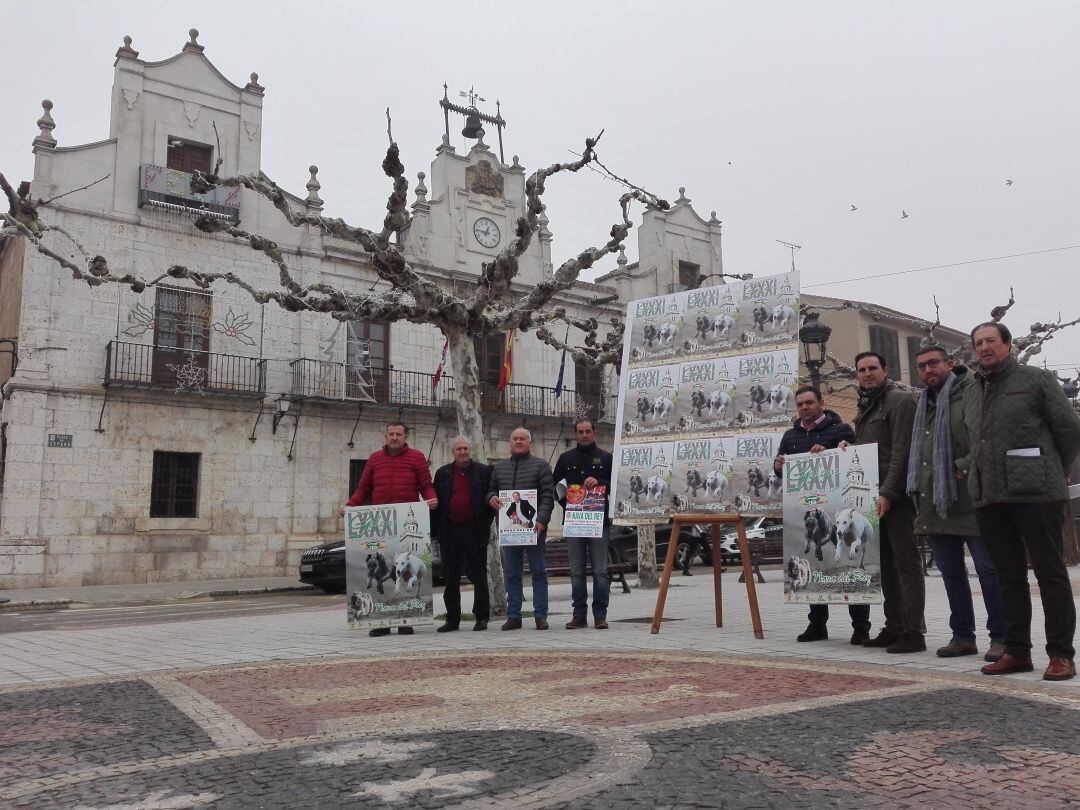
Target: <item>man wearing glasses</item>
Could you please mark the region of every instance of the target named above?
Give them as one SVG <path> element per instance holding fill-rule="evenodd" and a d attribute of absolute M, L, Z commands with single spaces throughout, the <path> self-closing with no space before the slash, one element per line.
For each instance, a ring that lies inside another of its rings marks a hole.
<path fill-rule="evenodd" d="M 935 562 L 942 575 L 950 608 L 951 641 L 936 651 L 939 657 L 954 657 L 978 654 L 974 608 L 964 556 L 965 545 L 969 550 L 979 579 L 986 611 L 990 646 L 983 659 L 994 663 L 1004 654 L 1004 619 L 997 574 L 985 543 L 979 535 L 973 504 L 965 483 L 958 480 L 957 460 L 963 465 L 970 454 L 970 446 L 963 411 L 963 401 L 976 383 L 967 368 L 954 362 L 941 345 L 927 345 L 916 355 L 916 369 L 924 388 L 917 403 L 908 462 L 907 491 L 917 503 L 915 534 L 926 536 L 932 548 Z"/>

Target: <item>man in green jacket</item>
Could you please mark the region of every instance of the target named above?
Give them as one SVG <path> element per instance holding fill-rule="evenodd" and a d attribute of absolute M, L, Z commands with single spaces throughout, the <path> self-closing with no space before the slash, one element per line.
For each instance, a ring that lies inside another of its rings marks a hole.
<path fill-rule="evenodd" d="M 969 491 L 975 504 L 977 525 L 990 550 L 1000 581 L 1005 617 L 1005 653 L 1000 660 L 982 667 L 983 674 L 998 675 L 1032 671 L 1030 626 L 1032 609 L 1026 567 L 1029 558 L 1038 583 L 1045 616 L 1046 650 L 1050 661 L 1043 677 L 1047 680 L 1066 680 L 1076 676 L 1073 644 L 1076 616 L 1069 575 L 1064 564 L 1062 534 L 1063 502 L 1068 496 L 1066 473 L 1080 452 L 1080 420 L 1053 374 L 1018 362 L 1012 355 L 1012 334 L 1003 324 L 993 322 L 977 325 L 970 335 L 980 365 L 973 390 L 964 403 L 973 454 L 967 472 Z"/>
<path fill-rule="evenodd" d="M 916 403 L 914 397 L 896 386 L 889 377 L 885 359 L 877 352 L 863 352 L 856 356 L 855 363 L 859 389 L 858 413 L 853 423 L 859 444 L 878 443 L 879 495 L 877 506 L 879 525 L 882 587 L 884 599 L 885 626 L 877 636 L 864 642 L 864 646 L 885 648 L 888 653 L 908 653 L 925 651 L 924 622 L 925 587 L 921 556 L 913 534 L 915 512 L 913 503 L 906 494 L 907 465 Z"/>
<path fill-rule="evenodd" d="M 972 502 L 964 484 L 958 481 L 956 462 L 964 463 L 970 454 L 968 434 L 964 420 L 963 399 L 975 382 L 967 367 L 957 365 L 941 345 L 928 345 L 919 350 L 915 358 L 917 373 L 924 387 L 917 404 L 908 465 L 907 490 L 918 506 L 915 534 L 927 537 L 944 584 L 950 608 L 951 641 L 936 651 L 939 657 L 954 657 L 978 654 L 974 607 L 964 556 L 965 545 L 969 551 L 979 578 L 987 616 L 987 628 L 991 642 L 985 661 L 998 661 L 1004 652 L 1004 620 L 997 574 L 985 543 L 979 535 Z"/>

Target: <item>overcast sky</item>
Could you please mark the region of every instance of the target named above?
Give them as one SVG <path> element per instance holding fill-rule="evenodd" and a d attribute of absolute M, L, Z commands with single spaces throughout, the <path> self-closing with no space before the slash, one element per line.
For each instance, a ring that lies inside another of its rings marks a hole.
<path fill-rule="evenodd" d="M 442 83 L 455 92 L 475 85 L 492 113 L 496 97 L 502 102 L 507 158 L 516 153 L 527 168 L 571 158 L 586 136 L 605 128 L 599 156 L 617 172 L 673 201 L 681 185 L 705 218 L 714 209 L 724 224 L 724 259 L 727 272 L 776 273 L 789 268 L 791 256 L 775 239 L 802 244 L 795 259 L 807 292 L 869 300 L 932 319 L 932 295 L 937 293 L 945 323 L 965 330 L 1006 299 L 1012 284 L 1019 300 L 1005 322 L 1022 334 L 1032 321 L 1080 316 L 1080 103 L 1080 2 L 1057 2 L 636 2 L 309 2 L 78 3 L 62 0 L 4 25 L 0 169 L 15 180 L 32 176 L 31 145 L 42 98 L 52 98 L 60 146 L 107 138 L 114 55 L 125 33 L 148 62 L 178 53 L 190 27 L 199 28 L 206 55 L 230 80 L 243 86 L 253 69 L 264 86 L 263 169 L 285 187 L 303 194 L 309 163 L 318 163 L 327 212 L 370 227 L 380 224 L 389 186 L 378 168 L 386 146 L 383 110 L 390 105 L 407 172 L 427 171 L 442 132 Z M 617 214 L 618 187 L 587 171 L 549 183 L 548 201 L 556 262 L 605 237 Z M 1046 353 L 1051 365 L 1080 367 L 1079 326 L 1056 339 Z M 862 277 L 983 259 L 996 260 L 872 280 Z M 462 150 L 461 123 L 452 121 L 455 146 Z"/>

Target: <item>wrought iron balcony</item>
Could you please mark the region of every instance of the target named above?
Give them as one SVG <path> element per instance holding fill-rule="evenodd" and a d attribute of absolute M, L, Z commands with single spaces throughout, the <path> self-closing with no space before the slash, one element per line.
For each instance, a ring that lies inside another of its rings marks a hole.
<path fill-rule="evenodd" d="M 141 164 L 140 169 L 139 206 L 148 205 L 174 211 L 200 213 L 231 222 L 235 224 L 239 222 L 242 194 L 241 186 L 215 187 L 204 193 L 195 193 L 190 189 L 193 174 L 153 164 Z"/>
<path fill-rule="evenodd" d="M 260 397 L 265 394 L 266 360 L 257 358 L 170 347 L 114 341 L 110 341 L 107 347 L 104 386 L 128 386 L 159 389 L 170 389 L 176 392 L 209 393 L 234 396 Z"/>
<path fill-rule="evenodd" d="M 411 407 L 452 407 L 457 400 L 453 377 L 444 375 L 435 385 L 434 375 L 395 369 L 373 369 L 368 372 L 360 367 L 343 363 L 308 359 L 291 361 L 292 381 L 291 396 L 295 398 L 364 402 Z M 604 404 L 599 396 L 589 397 L 567 389 L 557 398 L 553 388 L 512 383 L 501 392 L 492 384 L 481 387 L 481 410 L 488 413 L 505 413 L 573 419 L 586 417 L 609 422 L 615 413 L 614 401 Z"/>

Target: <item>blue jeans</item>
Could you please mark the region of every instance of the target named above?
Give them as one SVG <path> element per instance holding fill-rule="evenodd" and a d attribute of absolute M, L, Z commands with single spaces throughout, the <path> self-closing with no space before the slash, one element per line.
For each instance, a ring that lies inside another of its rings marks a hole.
<path fill-rule="evenodd" d="M 955 638 L 972 642 L 976 640 L 973 600 L 964 559 L 964 545 L 968 547 L 979 579 L 987 615 L 987 628 L 991 641 L 1003 641 L 1005 636 L 1004 617 L 1001 597 L 997 574 L 984 540 L 978 536 L 937 534 L 928 536 L 936 566 L 941 572 L 950 608 L 950 627 Z"/>
<path fill-rule="evenodd" d="M 586 571 L 586 549 L 593 568 L 593 615 L 595 619 L 606 619 L 610 589 L 610 584 L 607 572 L 607 560 L 610 526 L 605 526 L 601 538 L 566 538 L 571 577 L 573 617 L 586 618 L 588 610 L 588 595 Z"/>
<path fill-rule="evenodd" d="M 532 585 L 534 618 L 539 619 L 546 619 L 548 614 L 548 578 L 544 560 L 545 539 L 541 537 L 536 546 L 510 546 L 501 548 L 507 586 L 507 617 L 520 619 L 523 599 L 523 570 L 525 557 L 528 557 Z"/>

